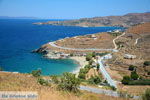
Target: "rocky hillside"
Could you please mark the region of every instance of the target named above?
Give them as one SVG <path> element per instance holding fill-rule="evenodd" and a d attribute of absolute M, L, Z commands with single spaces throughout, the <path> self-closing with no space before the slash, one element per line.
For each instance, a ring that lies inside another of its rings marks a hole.
<path fill-rule="evenodd" d="M 131 13 L 121 16 L 112 16 L 100 17 L 88 18 L 84 18 L 76 20 L 62 21 L 52 21 L 41 23 L 42 22 L 36 23 L 33 24 L 39 24 L 39 25 L 43 24 L 58 25 L 71 26 L 75 26 L 90 27 L 106 26 L 120 26 L 127 27 L 142 23 L 146 22 L 150 22 L 150 13 Z"/>
<path fill-rule="evenodd" d="M 130 74 L 130 71 L 128 69 L 130 65 L 138 66 L 137 67 L 137 69 L 136 69 L 139 75 L 145 78 L 146 78 L 150 79 L 150 75 L 148 75 L 148 73 L 150 70 L 149 66 L 145 67 L 144 68 L 143 63 L 146 61 L 150 61 L 150 28 L 150 23 L 144 23 L 142 24 L 141 24 L 131 27 L 127 30 L 125 35 L 121 37 L 116 41 L 119 48 L 119 52 L 115 53 L 114 52 L 113 59 L 110 59 L 112 60 L 107 63 L 109 63 L 111 67 L 110 67 L 111 69 L 117 71 L 121 75 L 125 76 L 124 75 Z M 124 56 L 126 54 L 136 55 L 136 58 L 134 59 L 125 59 Z"/>

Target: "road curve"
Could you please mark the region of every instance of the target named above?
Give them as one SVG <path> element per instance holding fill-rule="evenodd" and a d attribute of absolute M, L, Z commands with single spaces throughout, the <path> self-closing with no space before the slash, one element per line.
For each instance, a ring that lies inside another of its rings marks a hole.
<path fill-rule="evenodd" d="M 118 36 L 114 39 L 113 38 L 113 43 L 115 47 L 114 49 L 117 50 L 117 46 L 115 41 L 119 38 L 126 34 L 125 31 L 124 33 Z"/>
<path fill-rule="evenodd" d="M 120 37 L 124 35 L 125 35 L 125 31 L 122 35 L 118 36 L 114 39 L 113 38 L 113 43 L 115 47 L 113 48 L 115 49 L 105 49 L 91 48 L 71 48 L 59 46 L 54 43 L 56 42 L 49 42 L 48 44 L 52 46 L 53 47 L 55 47 L 61 49 L 70 50 L 83 51 L 108 51 L 117 52 L 118 50 L 117 51 L 117 46 L 115 42 L 115 40 L 116 40 Z"/>
<path fill-rule="evenodd" d="M 54 43 L 56 42 L 49 42 L 49 46 L 50 45 L 57 48 L 61 49 L 70 50 L 83 51 L 115 51 L 115 49 L 104 49 L 90 48 L 85 48 L 87 49 L 79 48 L 71 48 L 59 46 Z"/>

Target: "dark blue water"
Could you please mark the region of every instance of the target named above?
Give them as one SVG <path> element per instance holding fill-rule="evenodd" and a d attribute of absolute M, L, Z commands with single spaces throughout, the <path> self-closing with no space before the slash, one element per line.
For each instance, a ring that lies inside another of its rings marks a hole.
<path fill-rule="evenodd" d="M 47 21 L 45 20 L 35 20 L 10 19 L 0 19 L 0 66 L 2 66 L 5 71 L 15 71 L 23 73 L 31 72 L 31 71 L 39 68 L 43 71 L 43 75 L 62 74 L 64 72 L 70 72 L 74 70 L 75 70 L 78 65 L 72 60 L 50 60 L 42 57 L 42 55 L 34 53 L 29 53 L 34 49 L 38 48 L 45 43 L 67 37 L 70 37 L 80 35 L 89 34 L 99 32 L 103 32 L 105 31 L 117 29 L 117 27 L 106 27 L 88 28 L 76 27 L 62 26 L 42 25 L 34 25 L 31 23 L 36 22 Z"/>

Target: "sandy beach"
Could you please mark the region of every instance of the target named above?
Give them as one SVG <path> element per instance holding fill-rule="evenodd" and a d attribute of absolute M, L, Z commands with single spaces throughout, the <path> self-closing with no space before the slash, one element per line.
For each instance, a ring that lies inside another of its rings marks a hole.
<path fill-rule="evenodd" d="M 69 58 L 78 62 L 80 66 L 77 67 L 73 72 L 73 73 L 78 74 L 78 73 L 80 70 L 81 67 L 82 69 L 85 65 L 89 64 L 88 63 L 85 58 L 84 56 L 73 56 L 75 57 L 71 57 Z"/>

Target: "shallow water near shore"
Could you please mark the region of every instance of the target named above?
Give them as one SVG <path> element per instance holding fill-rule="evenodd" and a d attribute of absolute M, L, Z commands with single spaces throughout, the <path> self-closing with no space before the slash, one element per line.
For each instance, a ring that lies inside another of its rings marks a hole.
<path fill-rule="evenodd" d="M 31 51 L 38 48 L 42 45 L 50 41 L 53 41 L 67 37 L 71 37 L 81 35 L 90 34 L 100 32 L 105 32 L 110 30 L 119 29 L 121 28 L 119 27 L 89 27 L 91 28 L 86 27 L 82 27 L 64 26 L 41 25 L 34 25 L 31 23 L 37 22 L 48 21 L 46 20 L 39 20 L 19 19 L 0 19 L 0 66 L 6 71 L 11 71 L 15 72 L 28 73 L 36 69 L 41 69 L 43 75 L 59 75 L 63 73 L 64 72 L 71 72 L 75 70 L 79 65 L 74 61 L 69 59 L 59 60 L 52 60 L 44 58 L 43 58 L 41 54 L 33 53 L 31 53 Z"/>

